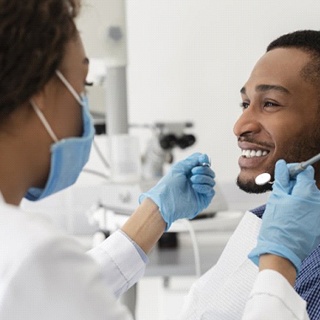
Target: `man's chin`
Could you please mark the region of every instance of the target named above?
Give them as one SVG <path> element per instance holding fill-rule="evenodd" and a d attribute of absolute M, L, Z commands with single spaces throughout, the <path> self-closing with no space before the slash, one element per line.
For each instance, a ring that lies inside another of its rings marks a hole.
<path fill-rule="evenodd" d="M 239 188 L 247 193 L 251 193 L 258 194 L 264 193 L 272 190 L 272 184 L 268 183 L 267 183 L 264 185 L 257 185 L 254 180 L 244 181 L 240 180 L 238 176 L 237 181 L 237 185 Z"/>

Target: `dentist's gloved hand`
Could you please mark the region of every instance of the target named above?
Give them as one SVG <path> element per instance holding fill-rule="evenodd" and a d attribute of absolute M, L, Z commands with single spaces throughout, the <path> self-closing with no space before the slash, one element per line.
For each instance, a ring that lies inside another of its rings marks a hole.
<path fill-rule="evenodd" d="M 286 164 L 284 160 L 279 160 L 276 165 L 275 170 L 275 181 L 273 186 L 273 190 L 266 205 L 266 209 L 263 216 L 262 223 L 256 247 L 250 252 L 249 257 L 254 263 L 258 265 L 260 255 L 268 253 L 277 255 L 286 258 L 292 262 L 298 272 L 300 268 L 302 260 L 306 258 L 320 243 L 320 192 L 315 183 L 314 176 L 314 170 L 312 166 L 307 167 L 304 171 L 300 172 L 296 177 L 290 178 L 288 168 L 294 164 Z"/>
<path fill-rule="evenodd" d="M 176 220 L 184 218 L 192 219 L 209 205 L 214 195 L 213 188 L 215 184 L 214 179 L 215 175 L 211 168 L 200 165 L 203 163 L 209 163 L 208 155 L 196 153 L 183 160 L 173 165 L 168 173 L 151 189 L 147 192 L 143 193 L 139 198 L 140 203 L 146 198 L 150 198 L 158 206 L 162 216 L 167 224 L 166 231 L 170 228 L 171 224 Z"/>

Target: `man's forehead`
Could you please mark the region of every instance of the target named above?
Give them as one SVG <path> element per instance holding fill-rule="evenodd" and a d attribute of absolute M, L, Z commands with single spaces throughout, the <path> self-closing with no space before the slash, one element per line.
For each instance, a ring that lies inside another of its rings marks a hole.
<path fill-rule="evenodd" d="M 298 74 L 301 70 L 311 59 L 310 55 L 304 51 L 296 48 L 277 48 L 272 50 L 265 53 L 257 62 L 253 69 L 252 73 L 261 71 L 260 72 L 280 74 L 284 71 L 288 73 L 292 72 Z"/>
<path fill-rule="evenodd" d="M 241 90 L 242 94 L 248 86 L 253 86 L 256 88 L 265 90 L 269 85 L 269 87 L 284 93 L 290 91 L 290 87 L 294 87 L 299 84 L 300 86 L 302 81 L 301 72 L 302 68 L 309 62 L 311 58 L 308 54 L 301 50 L 293 48 L 277 48 L 265 53 L 258 61 L 254 67 L 247 82 Z"/>

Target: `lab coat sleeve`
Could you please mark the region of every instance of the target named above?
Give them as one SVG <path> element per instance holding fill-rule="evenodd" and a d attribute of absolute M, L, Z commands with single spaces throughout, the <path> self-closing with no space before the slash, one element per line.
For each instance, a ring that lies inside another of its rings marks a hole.
<path fill-rule="evenodd" d="M 131 240 L 119 230 L 118 230 L 109 237 L 102 243 L 88 252 L 88 254 L 94 258 L 100 265 L 106 283 L 115 296 L 118 297 L 126 291 L 142 277 L 144 273 L 146 264 Z"/>
<path fill-rule="evenodd" d="M 278 272 L 271 270 L 264 270 L 259 273 L 255 282 L 248 301 L 246 305 L 242 320 L 272 320 L 276 319 L 287 320 L 309 320 L 306 309 L 306 303 L 295 291 L 286 279 Z"/>

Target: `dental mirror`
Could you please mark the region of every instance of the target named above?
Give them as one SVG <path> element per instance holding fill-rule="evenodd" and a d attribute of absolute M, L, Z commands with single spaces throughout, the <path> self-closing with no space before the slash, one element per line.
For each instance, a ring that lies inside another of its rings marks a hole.
<path fill-rule="evenodd" d="M 255 178 L 255 183 L 258 185 L 265 185 L 265 184 L 270 182 L 271 178 L 271 175 L 268 173 L 263 173 L 259 175 Z"/>

